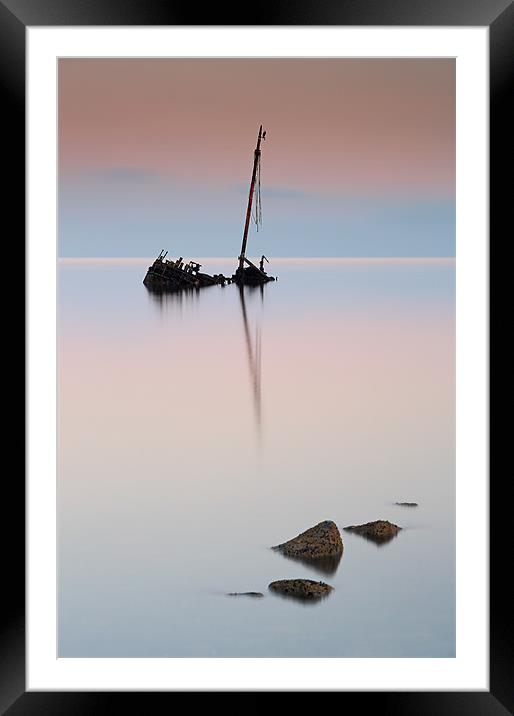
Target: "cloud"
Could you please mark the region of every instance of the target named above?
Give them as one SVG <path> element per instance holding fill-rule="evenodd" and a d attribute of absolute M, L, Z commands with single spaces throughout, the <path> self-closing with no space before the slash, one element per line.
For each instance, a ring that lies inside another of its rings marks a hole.
<path fill-rule="evenodd" d="M 144 167 L 128 166 L 113 166 L 95 170 L 90 172 L 88 178 L 103 181 L 127 183 L 153 183 L 162 180 L 162 175 L 155 171 Z"/>

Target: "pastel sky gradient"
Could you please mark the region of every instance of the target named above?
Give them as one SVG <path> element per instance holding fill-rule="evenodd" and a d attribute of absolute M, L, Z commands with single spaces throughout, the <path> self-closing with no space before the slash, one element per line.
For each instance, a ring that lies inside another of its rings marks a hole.
<path fill-rule="evenodd" d="M 59 255 L 64 256 L 153 256 L 162 248 L 186 257 L 238 256 L 252 159 L 259 123 L 268 133 L 262 156 L 263 227 L 258 233 L 250 230 L 249 255 L 292 256 L 453 256 L 455 252 L 455 61 L 449 59 L 66 59 L 59 61 Z"/>

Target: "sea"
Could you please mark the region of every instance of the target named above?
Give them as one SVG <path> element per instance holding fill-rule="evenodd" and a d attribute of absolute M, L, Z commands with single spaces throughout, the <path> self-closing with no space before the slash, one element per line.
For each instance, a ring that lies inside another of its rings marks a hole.
<path fill-rule="evenodd" d="M 214 286 L 187 293 L 155 294 L 142 284 L 151 259 L 88 259 L 59 259 L 58 274 L 58 653 L 59 657 L 455 657 L 455 259 L 333 259 L 277 259 L 265 267 L 277 280 L 262 287 Z M 327 519 L 337 523 L 345 547 L 340 562 L 329 569 L 292 560 L 270 548 Z M 334 587 L 328 598 L 311 603 L 282 597 L 267 589 L 271 581 L 290 578 L 320 579 Z M 382 518 L 403 528 L 387 543 L 376 543 L 343 528 Z M 235 259 L 204 258 L 202 271 L 232 275 Z M 262 597 L 227 595 L 247 591 L 262 592 Z M 416 501 L 416 508 L 397 505 Z"/>

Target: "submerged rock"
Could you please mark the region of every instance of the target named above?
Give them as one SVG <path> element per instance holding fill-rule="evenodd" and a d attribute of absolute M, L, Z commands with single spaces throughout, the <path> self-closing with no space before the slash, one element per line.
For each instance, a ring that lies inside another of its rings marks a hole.
<path fill-rule="evenodd" d="M 343 544 L 340 533 L 336 525 L 333 521 L 326 520 L 308 529 L 289 541 L 272 547 L 272 549 L 279 551 L 288 557 L 297 558 L 304 560 L 316 560 L 340 558 L 343 551 Z"/>
<path fill-rule="evenodd" d="M 235 596 L 233 597 L 244 596 L 255 597 L 259 598 L 264 596 L 263 593 L 259 592 L 251 591 L 247 591 L 249 592 L 235 592 L 227 593 L 227 596 Z"/>
<path fill-rule="evenodd" d="M 333 589 L 333 587 L 323 582 L 306 579 L 287 579 L 275 581 L 269 584 L 268 588 L 272 591 L 284 596 L 290 597 L 302 600 L 317 600 L 322 598 L 328 596 Z"/>
<path fill-rule="evenodd" d="M 359 525 L 348 526 L 343 529 L 354 532 L 377 543 L 384 543 L 394 538 L 402 528 L 397 525 L 386 520 L 377 520 L 375 521 Z"/>
<path fill-rule="evenodd" d="M 418 503 L 414 502 L 395 502 L 395 505 L 401 506 L 412 507 L 417 507 L 418 505 Z"/>

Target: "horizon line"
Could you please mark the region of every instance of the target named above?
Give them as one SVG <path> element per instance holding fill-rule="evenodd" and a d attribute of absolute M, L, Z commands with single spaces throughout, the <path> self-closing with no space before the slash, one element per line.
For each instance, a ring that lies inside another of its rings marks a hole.
<path fill-rule="evenodd" d="M 367 261 L 368 262 L 378 261 L 383 262 L 410 262 L 414 261 L 433 262 L 454 262 L 457 256 L 296 256 L 292 257 L 284 256 L 278 256 L 270 259 L 271 262 L 315 261 L 322 262 L 332 261 L 361 262 Z M 155 261 L 155 257 L 149 256 L 57 256 L 57 263 L 90 262 L 151 262 Z M 204 261 L 233 261 L 237 263 L 237 257 L 231 256 L 199 256 L 198 259 Z"/>
<path fill-rule="evenodd" d="M 311 255 L 307 256 L 276 256 L 272 260 L 291 260 L 314 259 L 318 260 L 347 259 L 381 259 L 390 260 L 401 259 L 420 259 L 424 260 L 439 259 L 455 259 L 455 255 L 441 255 L 423 256 L 409 255 L 387 256 L 376 255 L 370 256 L 363 255 L 359 256 L 342 256 L 338 255 L 330 256 Z M 133 260 L 146 259 L 144 260 L 155 258 L 151 255 L 146 256 L 144 255 L 132 256 L 122 255 L 118 256 L 114 255 L 109 256 L 95 255 L 85 255 L 81 256 L 57 256 L 57 260 L 75 260 L 102 259 L 111 260 L 124 259 Z M 220 259 L 232 259 L 237 261 L 239 257 L 233 256 L 206 255 L 199 258 Z"/>

